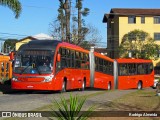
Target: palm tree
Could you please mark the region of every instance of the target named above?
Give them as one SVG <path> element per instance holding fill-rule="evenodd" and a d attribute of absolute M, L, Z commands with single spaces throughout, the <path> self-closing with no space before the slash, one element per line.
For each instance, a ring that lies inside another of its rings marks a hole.
<path fill-rule="evenodd" d="M 17 0 L 0 0 L 0 5 L 9 7 L 15 14 L 15 18 L 18 18 L 21 12 L 22 8 L 21 7 L 21 3 Z"/>
<path fill-rule="evenodd" d="M 78 45 L 81 41 L 82 43 L 83 37 L 82 32 L 85 32 L 82 30 L 84 30 L 82 26 L 82 24 L 83 20 L 81 16 L 87 17 L 85 16 L 89 15 L 89 8 L 84 8 L 84 10 L 82 10 L 83 5 L 82 1 L 84 0 L 76 0 L 76 7 L 78 10 Z"/>

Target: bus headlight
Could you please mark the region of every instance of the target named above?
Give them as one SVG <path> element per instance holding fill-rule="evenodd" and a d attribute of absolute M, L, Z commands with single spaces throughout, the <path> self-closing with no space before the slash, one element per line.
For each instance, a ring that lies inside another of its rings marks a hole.
<path fill-rule="evenodd" d="M 51 82 L 53 77 L 55 76 L 53 75 L 49 76 L 47 76 L 44 78 L 44 82 Z"/>
<path fill-rule="evenodd" d="M 18 77 L 17 76 L 13 76 L 12 79 L 12 81 L 18 81 Z"/>

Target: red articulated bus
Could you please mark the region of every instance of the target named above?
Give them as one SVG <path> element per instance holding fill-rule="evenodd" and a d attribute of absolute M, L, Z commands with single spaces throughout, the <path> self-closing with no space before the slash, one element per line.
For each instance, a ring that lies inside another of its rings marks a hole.
<path fill-rule="evenodd" d="M 17 52 L 15 58 L 13 72 L 13 77 L 11 83 L 12 89 L 23 90 L 59 90 L 63 92 L 67 90 L 75 89 L 79 89 L 83 90 L 87 87 L 91 87 L 109 89 L 113 88 L 113 64 L 113 60 L 98 53 L 93 52 L 85 50 L 78 46 L 63 42 L 54 40 L 38 40 L 36 41 L 31 41 L 28 43 L 21 46 Z"/>
<path fill-rule="evenodd" d="M 116 83 L 118 87 L 118 89 L 127 89 L 134 88 L 141 89 L 145 87 L 149 87 L 153 86 L 154 82 L 154 73 L 153 64 L 151 60 L 137 59 L 116 59 L 117 65 L 117 71 L 118 76 L 117 77 L 117 81 Z"/>

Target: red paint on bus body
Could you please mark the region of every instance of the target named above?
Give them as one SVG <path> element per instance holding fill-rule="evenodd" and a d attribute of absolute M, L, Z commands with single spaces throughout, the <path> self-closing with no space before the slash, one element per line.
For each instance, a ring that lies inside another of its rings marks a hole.
<path fill-rule="evenodd" d="M 154 81 L 154 71 L 153 67 L 152 62 L 151 60 L 137 59 L 116 59 L 119 65 L 121 64 L 125 65 L 129 64 L 134 65 L 132 64 L 138 65 L 142 65 L 140 64 L 148 65 L 146 64 L 151 65 L 149 66 L 153 68 L 151 68 L 152 70 L 148 73 L 141 74 L 139 73 L 129 73 L 125 75 L 120 75 L 120 67 L 118 70 L 119 73 L 118 78 L 118 89 L 127 89 L 136 88 L 138 87 L 138 83 L 141 82 L 143 88 L 147 87 L 151 87 L 153 85 Z M 149 71 L 149 68 L 148 69 Z"/>

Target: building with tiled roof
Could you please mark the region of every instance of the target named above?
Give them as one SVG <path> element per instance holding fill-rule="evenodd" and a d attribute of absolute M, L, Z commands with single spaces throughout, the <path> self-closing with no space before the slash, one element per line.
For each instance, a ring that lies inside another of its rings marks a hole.
<path fill-rule="evenodd" d="M 17 51 L 21 45 L 27 43 L 32 40 L 43 40 L 48 39 L 49 40 L 53 40 L 53 37 L 50 36 L 46 34 L 42 33 L 39 34 L 31 36 L 28 36 L 19 40 L 16 44 L 15 47 L 16 52 Z"/>
<path fill-rule="evenodd" d="M 118 48 L 121 43 L 123 36 L 129 32 L 134 30 L 137 29 L 142 30 L 150 34 L 150 38 L 151 36 L 155 40 L 157 44 L 160 44 L 160 9 L 144 9 L 126 8 L 112 8 L 109 13 L 104 14 L 103 21 L 103 23 L 107 23 L 107 53 L 108 53 L 107 55 L 112 58 L 118 58 L 119 56 L 119 52 L 117 48 Z"/>

